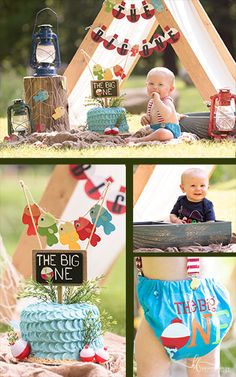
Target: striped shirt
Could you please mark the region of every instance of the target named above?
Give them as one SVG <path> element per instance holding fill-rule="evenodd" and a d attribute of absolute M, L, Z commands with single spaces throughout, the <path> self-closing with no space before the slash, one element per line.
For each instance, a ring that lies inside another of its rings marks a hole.
<path fill-rule="evenodd" d="M 165 123 L 165 121 L 163 117 L 161 115 L 158 109 L 156 109 L 153 103 L 153 99 L 150 99 L 147 106 L 147 114 L 150 118 L 150 123 L 153 124 Z M 163 97 L 162 101 L 166 99 L 170 99 L 173 103 L 173 99 L 169 96 L 168 96 L 164 98 Z"/>
<path fill-rule="evenodd" d="M 188 276 L 197 275 L 200 273 L 200 262 L 198 257 L 187 257 L 187 274 Z"/>

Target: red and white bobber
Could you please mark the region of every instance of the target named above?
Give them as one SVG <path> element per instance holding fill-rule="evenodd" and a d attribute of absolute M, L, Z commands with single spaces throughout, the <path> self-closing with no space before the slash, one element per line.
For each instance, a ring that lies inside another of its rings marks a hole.
<path fill-rule="evenodd" d="M 14 344 L 10 344 L 10 345 L 12 356 L 19 360 L 22 360 L 28 357 L 31 351 L 31 348 L 28 342 L 22 339 L 18 339 Z"/>
<path fill-rule="evenodd" d="M 109 353 L 107 349 L 107 347 L 103 347 L 105 348 L 101 348 L 96 351 L 95 356 L 95 360 L 96 362 L 101 364 L 107 362 L 109 359 Z"/>
<path fill-rule="evenodd" d="M 183 324 L 181 319 L 180 318 L 176 318 L 172 320 L 170 325 L 166 327 L 162 333 L 161 338 L 160 338 L 163 345 L 165 347 L 172 349 L 179 349 L 185 346 L 189 340 L 190 338 L 190 332 L 188 328 Z"/>
<path fill-rule="evenodd" d="M 106 135 L 110 135 L 111 133 L 111 128 L 110 127 L 106 127 L 104 131 L 105 136 Z"/>
<path fill-rule="evenodd" d="M 84 362 L 90 362 L 94 361 L 95 356 L 95 352 L 91 347 L 90 349 L 89 345 L 85 345 L 83 349 L 81 350 L 80 355 L 80 360 Z"/>
<path fill-rule="evenodd" d="M 117 127 L 113 127 L 111 130 L 111 134 L 114 135 L 120 134 L 119 133 L 119 128 Z"/>

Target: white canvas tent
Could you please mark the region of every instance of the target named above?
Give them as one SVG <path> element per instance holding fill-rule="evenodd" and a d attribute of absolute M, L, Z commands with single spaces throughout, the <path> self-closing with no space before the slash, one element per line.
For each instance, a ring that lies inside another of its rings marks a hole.
<path fill-rule="evenodd" d="M 139 58 L 139 54 L 134 57 L 129 55 L 128 59 L 119 55 L 115 50 L 106 50 L 101 43 L 94 42 L 91 37 L 92 30 L 96 27 L 106 25 L 106 35 L 111 36 L 117 32 L 120 43 L 127 37 L 131 46 L 142 42 L 145 38 L 149 41 L 159 24 L 163 30 L 167 26 L 177 29 L 180 33 L 180 39 L 172 45 L 181 62 L 187 71 L 203 99 L 207 100 L 221 88 L 228 87 L 234 92 L 236 76 L 235 63 L 207 15 L 199 0 L 162 0 L 163 11 L 155 11 L 155 16 L 145 21 L 141 16 L 138 22 L 134 24 L 128 21 L 126 17 L 119 20 L 113 18 L 112 14 L 106 12 L 104 3 L 102 8 L 66 70 L 64 75 L 67 77 L 70 112 L 70 124 L 74 126 L 85 122 L 88 107 L 84 106 L 86 97 L 90 95 L 90 82 L 92 78 L 91 70 L 94 64 L 99 64 L 105 68 L 110 68 L 119 63 L 125 69 L 128 79 Z M 138 9 L 142 5 L 142 0 L 136 0 L 135 4 Z M 127 9 L 134 0 L 127 0 L 126 3 Z M 117 4 L 121 2 L 117 0 Z M 121 84 L 122 87 L 125 80 Z"/>

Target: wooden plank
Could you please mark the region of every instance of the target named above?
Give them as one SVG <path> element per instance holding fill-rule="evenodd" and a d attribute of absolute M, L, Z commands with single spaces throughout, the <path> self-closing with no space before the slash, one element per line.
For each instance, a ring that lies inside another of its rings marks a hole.
<path fill-rule="evenodd" d="M 157 165 L 139 165 L 136 170 L 133 177 L 133 206 L 135 205 L 138 200 L 148 181 L 156 166 Z"/>
<path fill-rule="evenodd" d="M 56 218 L 60 218 L 77 184 L 79 184 L 77 180 L 76 180 L 69 174 L 68 165 L 57 165 L 54 170 L 52 174 L 49 182 L 39 204 L 42 208 L 46 209 L 48 212 L 52 212 Z M 30 262 L 32 250 L 37 249 L 39 246 L 37 241 L 37 237 L 32 236 L 28 237 L 26 229 L 22 234 L 13 257 L 13 264 L 18 271 L 26 278 L 30 277 L 32 272 L 32 267 Z M 44 249 L 46 246 L 46 237 L 41 238 L 42 246 Z"/>
<path fill-rule="evenodd" d="M 112 22 L 114 18 L 113 17 L 112 12 L 106 12 L 103 5 L 100 11 L 94 21 L 85 37 L 65 71 L 64 75 L 67 79 L 67 92 L 68 96 L 69 96 L 80 77 L 84 70 L 88 64 L 87 60 L 84 55 L 81 51 L 82 50 L 86 51 L 88 55 L 92 57 L 97 48 L 98 48 L 99 44 L 92 40 L 91 35 L 92 30 L 97 27 L 104 25 L 108 28 Z"/>
<path fill-rule="evenodd" d="M 172 48 L 173 47 L 181 62 L 187 71 L 199 92 L 204 100 L 209 100 L 211 95 L 217 93 L 217 89 L 210 80 L 194 51 L 189 43 L 185 37 L 181 32 L 181 29 L 180 27 L 168 9 L 165 3 L 165 0 L 162 1 L 165 5 L 164 10 L 158 14 L 158 19 L 159 23 L 165 33 L 164 27 L 168 26 L 177 29 L 181 33 L 180 38 L 177 42 L 172 44 Z"/>
<path fill-rule="evenodd" d="M 231 222 L 217 221 L 213 223 L 208 222 L 193 224 L 182 224 L 160 223 L 145 225 L 138 225 L 135 223 L 133 227 L 133 244 L 135 249 L 140 248 L 156 248 L 165 249 L 168 247 L 178 247 L 199 245 L 204 246 L 211 244 L 221 244 L 226 245 L 230 243 L 231 235 Z"/>
<path fill-rule="evenodd" d="M 208 16 L 203 7 L 199 1 L 200 0 L 192 0 L 192 2 L 202 21 L 207 31 L 215 45 L 226 65 L 233 78 L 236 80 L 236 65 L 234 60 L 225 45 L 217 31 Z"/>

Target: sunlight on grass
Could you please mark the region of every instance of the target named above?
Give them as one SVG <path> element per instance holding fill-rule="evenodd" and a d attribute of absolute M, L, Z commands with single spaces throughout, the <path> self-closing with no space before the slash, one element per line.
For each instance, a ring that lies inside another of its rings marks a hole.
<path fill-rule="evenodd" d="M 176 145 L 160 144 L 162 145 L 134 146 L 101 147 L 93 147 L 86 149 L 70 149 L 56 150 L 51 147 L 39 148 L 29 145 L 23 145 L 18 147 L 14 146 L 13 147 L 2 144 L 0 147 L 0 157 L 9 158 L 38 158 L 42 157 L 61 158 L 90 158 L 97 157 L 103 158 L 107 156 L 114 158 L 122 156 L 124 158 L 131 158 L 140 157 L 155 158 L 162 157 L 166 158 L 171 157 L 187 158 L 196 157 L 235 157 L 235 142 L 224 140 L 219 142 L 208 140 L 199 140 L 192 144 L 182 143 Z M 131 134 L 139 129 L 140 129 L 140 115 L 134 115 L 128 114 L 128 121 Z M 0 119 L 0 141 L 6 134 L 6 120 L 3 118 Z"/>

